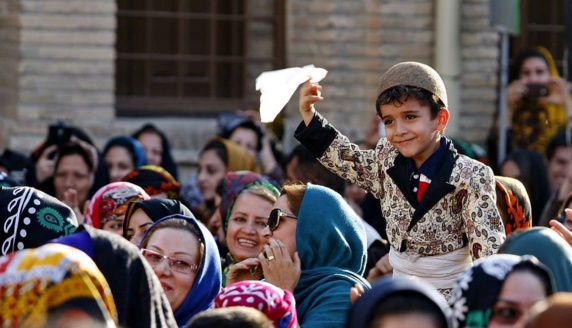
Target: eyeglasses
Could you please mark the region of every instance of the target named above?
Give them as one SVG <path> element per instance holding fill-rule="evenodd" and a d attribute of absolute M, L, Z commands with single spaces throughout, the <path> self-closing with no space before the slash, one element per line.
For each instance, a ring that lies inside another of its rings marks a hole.
<path fill-rule="evenodd" d="M 298 219 L 295 215 L 286 213 L 281 211 L 282 210 L 277 208 L 272 210 L 271 211 L 268 218 L 268 223 L 267 225 L 270 231 L 274 231 L 279 227 L 280 221 L 280 217 L 286 217 L 294 219 Z"/>
<path fill-rule="evenodd" d="M 519 321 L 523 314 L 524 314 L 523 310 L 518 307 L 502 305 L 503 306 L 497 306 L 493 306 L 491 319 L 498 323 L 507 324 L 514 324 Z"/>
<path fill-rule="evenodd" d="M 160 253 L 147 249 L 142 248 L 141 253 L 143 256 L 152 267 L 156 267 L 165 259 L 167 259 L 169 268 L 174 271 L 185 274 L 188 274 L 198 269 L 198 265 L 184 261 L 179 259 L 164 255 Z"/>

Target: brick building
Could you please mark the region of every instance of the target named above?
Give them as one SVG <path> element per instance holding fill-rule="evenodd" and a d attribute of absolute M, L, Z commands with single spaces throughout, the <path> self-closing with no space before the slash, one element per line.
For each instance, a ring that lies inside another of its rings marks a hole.
<path fill-rule="evenodd" d="M 313 0 L 213 0 L 209 1 L 109 0 L 0 0 L 0 146 L 28 153 L 44 139 L 48 124 L 61 120 L 85 128 L 101 147 L 110 136 L 130 133 L 145 122 L 153 121 L 170 135 L 176 158 L 182 166 L 193 166 L 199 148 L 216 129 L 215 114 L 220 111 L 256 105 L 255 77 L 265 70 L 310 64 L 329 69 L 329 74 L 323 83 L 328 101 L 320 105 L 320 110 L 341 130 L 355 140 L 361 139 L 373 113 L 378 79 L 388 67 L 400 61 L 413 60 L 433 65 L 444 76 L 449 89 L 450 105 L 454 118 L 447 133 L 483 144 L 496 106 L 499 60 L 498 35 L 491 26 L 489 16 L 489 0 Z M 291 134 L 299 119 L 294 98 L 285 111 L 286 147 L 292 146 Z M 449 25 L 439 27 L 438 21 L 447 21 Z"/>

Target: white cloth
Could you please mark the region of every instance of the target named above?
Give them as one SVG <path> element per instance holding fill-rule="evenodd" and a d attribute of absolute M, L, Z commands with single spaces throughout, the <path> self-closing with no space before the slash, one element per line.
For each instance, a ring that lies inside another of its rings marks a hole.
<path fill-rule="evenodd" d="M 393 269 L 393 277 L 404 277 L 423 280 L 431 284 L 438 289 L 442 289 L 453 288 L 457 278 L 464 270 L 472 265 L 472 260 L 467 246 L 451 252 L 439 255 L 429 256 L 420 256 L 418 253 L 398 252 L 392 246 L 389 253 L 389 261 Z"/>
<path fill-rule="evenodd" d="M 316 83 L 322 80 L 327 74 L 327 70 L 321 68 L 317 68 L 312 65 L 301 67 L 289 68 L 280 70 L 264 72 L 257 77 L 256 82 L 256 90 L 261 91 L 260 104 L 260 112 L 261 122 L 265 123 L 272 122 L 275 118 L 286 105 L 299 85 L 310 79 L 311 81 Z"/>

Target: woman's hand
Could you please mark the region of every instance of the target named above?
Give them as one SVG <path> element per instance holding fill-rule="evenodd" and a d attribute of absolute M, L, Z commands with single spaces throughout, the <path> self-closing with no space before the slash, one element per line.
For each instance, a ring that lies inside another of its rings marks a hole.
<path fill-rule="evenodd" d="M 553 104 L 557 105 L 566 106 L 570 100 L 569 93 L 569 86 L 567 81 L 561 78 L 551 78 L 547 83 L 547 87 L 549 88 L 550 92 L 548 96 L 539 98 L 539 103 L 544 104 Z"/>
<path fill-rule="evenodd" d="M 568 244 L 572 246 L 572 232 L 569 230 L 561 223 L 556 220 L 552 220 L 548 223 L 551 228 L 551 229 L 558 233 Z M 564 209 L 565 213 L 567 217 L 568 218 L 572 218 L 572 209 Z"/>
<path fill-rule="evenodd" d="M 259 259 L 255 258 L 250 258 L 237 263 L 232 266 L 227 273 L 226 280 L 226 287 L 234 283 L 247 280 L 260 280 L 262 276 L 262 270 L 260 267 L 260 263 Z"/>
<path fill-rule="evenodd" d="M 265 280 L 270 283 L 276 286 L 293 292 L 299 280 L 301 273 L 301 263 L 297 252 L 291 256 L 283 243 L 279 240 L 275 238 L 269 238 L 269 244 L 264 245 L 264 251 L 259 254 L 258 258 L 262 266 Z"/>
<path fill-rule="evenodd" d="M 522 100 L 522 99 L 528 90 L 525 83 L 520 80 L 516 80 L 514 81 L 508 85 L 507 93 L 509 108 L 515 108 L 513 107 L 518 101 Z"/>
<path fill-rule="evenodd" d="M 299 97 L 299 110 L 301 114 L 306 126 L 308 126 L 314 115 L 315 111 L 314 104 L 324 99 L 321 95 L 322 87 L 317 83 L 312 83 L 311 84 L 309 80 L 303 84 L 300 90 Z"/>
<path fill-rule="evenodd" d="M 72 188 L 67 189 L 69 190 L 64 191 L 63 198 L 62 202 L 69 206 L 73 211 L 76 217 L 79 224 L 83 224 L 84 220 L 84 217 L 82 211 L 80 210 L 80 206 L 79 201 L 77 195 L 77 191 Z"/>
<path fill-rule="evenodd" d="M 38 183 L 40 183 L 54 175 L 55 163 L 57 157 L 55 153 L 58 149 L 57 145 L 52 145 L 45 148 L 43 152 L 40 155 L 35 165 L 36 176 Z"/>

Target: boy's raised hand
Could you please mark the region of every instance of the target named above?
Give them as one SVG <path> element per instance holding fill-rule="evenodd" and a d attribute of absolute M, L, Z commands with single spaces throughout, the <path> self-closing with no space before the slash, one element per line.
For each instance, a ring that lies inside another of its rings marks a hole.
<path fill-rule="evenodd" d="M 305 124 L 307 126 L 309 125 L 313 117 L 315 112 L 314 103 L 321 101 L 324 99 L 321 94 L 322 87 L 317 83 L 311 83 L 309 80 L 303 84 L 300 90 L 299 109 Z"/>

